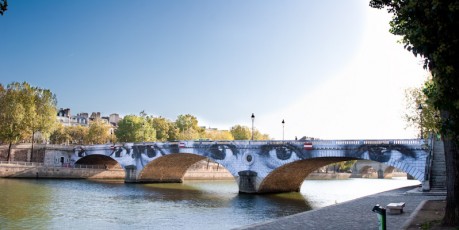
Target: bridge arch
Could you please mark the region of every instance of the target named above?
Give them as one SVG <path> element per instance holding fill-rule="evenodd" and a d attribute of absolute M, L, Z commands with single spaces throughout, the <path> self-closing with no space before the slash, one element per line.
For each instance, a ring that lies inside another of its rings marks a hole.
<path fill-rule="evenodd" d="M 137 182 L 144 183 L 182 183 L 185 175 L 188 170 L 193 165 L 200 161 L 207 159 L 211 160 L 213 159 L 200 155 L 193 154 L 187 153 L 174 153 L 159 157 L 150 162 L 143 168 L 138 177 Z M 223 164 L 222 167 L 226 167 Z"/>
<path fill-rule="evenodd" d="M 323 157 L 321 158 L 314 158 L 297 161 L 290 163 L 284 165 L 274 170 L 265 177 L 260 184 L 258 191 L 260 193 L 271 193 L 286 192 L 290 192 L 294 191 L 299 192 L 302 184 L 307 176 L 311 173 L 315 171 L 319 168 L 333 163 L 350 160 L 355 160 L 355 158 L 331 157 Z"/>

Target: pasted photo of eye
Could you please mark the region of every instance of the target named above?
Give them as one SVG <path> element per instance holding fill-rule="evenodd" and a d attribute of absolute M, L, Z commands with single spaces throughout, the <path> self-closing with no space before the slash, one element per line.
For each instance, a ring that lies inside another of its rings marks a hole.
<path fill-rule="evenodd" d="M 358 158 L 362 158 L 364 154 L 368 153 L 369 159 L 374 161 L 381 162 L 388 162 L 391 160 L 397 160 L 393 157 L 401 156 L 399 160 L 404 160 L 408 158 L 416 159 L 417 157 L 416 153 L 413 149 L 408 147 L 404 145 L 396 144 L 383 144 L 377 145 L 372 146 L 366 145 L 361 145 L 356 149 L 358 150 L 348 151 L 349 156 L 353 156 Z M 394 154 L 398 152 L 400 154 Z"/>
<path fill-rule="evenodd" d="M 226 144 L 211 144 L 207 150 L 206 149 L 205 156 L 206 156 L 212 159 L 217 160 L 224 160 L 228 158 L 229 157 L 235 156 L 237 155 L 237 151 L 235 146 L 234 145 Z"/>
<path fill-rule="evenodd" d="M 265 165 L 269 168 L 273 169 L 287 163 L 301 159 L 298 155 L 301 151 L 296 147 L 292 145 L 288 144 L 277 145 L 273 144 L 266 144 L 268 145 L 261 146 L 259 154 L 260 158 Z"/>

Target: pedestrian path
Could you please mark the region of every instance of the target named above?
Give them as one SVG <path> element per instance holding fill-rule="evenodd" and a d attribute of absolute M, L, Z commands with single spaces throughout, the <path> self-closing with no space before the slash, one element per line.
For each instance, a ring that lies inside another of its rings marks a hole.
<path fill-rule="evenodd" d="M 319 229 L 374 229 L 378 229 L 378 223 L 377 214 L 371 211 L 376 204 L 384 206 L 390 203 L 405 202 L 404 213 L 399 215 L 387 215 L 386 222 L 387 229 L 402 229 L 416 211 L 419 204 L 425 200 L 437 200 L 444 199 L 444 196 L 434 196 L 416 192 L 419 188 L 407 187 L 376 194 L 319 209 L 293 215 L 270 221 L 242 227 L 237 229 L 246 229 L 250 230 L 265 229 Z"/>

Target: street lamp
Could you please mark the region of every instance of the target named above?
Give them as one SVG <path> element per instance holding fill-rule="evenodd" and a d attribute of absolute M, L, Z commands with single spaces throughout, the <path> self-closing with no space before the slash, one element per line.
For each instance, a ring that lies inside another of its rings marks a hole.
<path fill-rule="evenodd" d="M 252 130 L 251 139 L 253 142 L 254 128 L 254 122 L 255 116 L 253 112 L 251 116 L 252 124 Z"/>
<path fill-rule="evenodd" d="M 144 121 L 142 126 L 143 130 L 143 144 L 145 141 L 145 123 Z"/>
<path fill-rule="evenodd" d="M 420 113 L 420 130 L 421 140 L 423 137 L 423 118 L 422 114 L 423 110 L 422 104 L 419 104 L 418 109 L 418 110 Z"/>
<path fill-rule="evenodd" d="M 283 136 L 282 140 L 284 141 L 284 132 L 285 122 L 283 118 L 282 122 L 283 132 Z"/>

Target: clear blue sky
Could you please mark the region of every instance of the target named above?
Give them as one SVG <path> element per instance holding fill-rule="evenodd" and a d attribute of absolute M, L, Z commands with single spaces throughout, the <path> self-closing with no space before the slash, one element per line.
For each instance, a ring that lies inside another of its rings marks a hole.
<path fill-rule="evenodd" d="M 180 114 L 192 113 L 207 126 L 224 128 L 241 123 L 250 125 L 250 114 L 255 113 L 258 121 L 257 128 L 280 139 L 279 130 L 269 126 L 269 121 L 262 122 L 263 118 L 282 119 L 274 114 L 294 104 L 308 93 L 318 89 L 348 68 L 363 44 L 368 26 L 368 1 L 361 0 L 297 1 L 275 1 L 267 0 L 241 1 L 200 0 L 194 1 L 130 1 L 108 0 L 88 1 L 52 0 L 41 1 L 23 0 L 11 0 L 4 16 L 0 18 L 0 83 L 5 85 L 14 81 L 26 81 L 35 86 L 51 89 L 58 97 L 58 107 L 71 108 L 73 113 L 101 111 L 105 116 L 111 113 L 136 114 L 143 110 L 148 114 L 166 117 L 173 120 Z M 297 120 L 296 124 L 286 123 L 298 128 L 295 135 L 307 135 L 308 126 Z M 289 110 L 291 114 L 301 114 L 305 111 Z M 323 92 L 319 97 L 329 97 L 328 93 Z M 344 136 L 335 132 L 337 138 Z M 328 136 L 317 131 L 318 135 Z"/>

